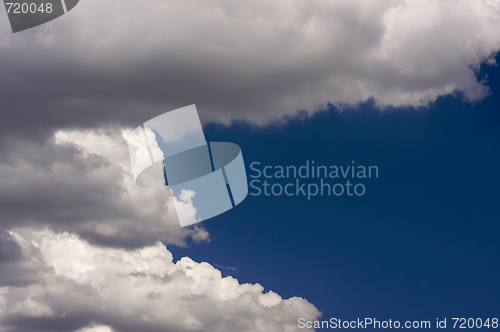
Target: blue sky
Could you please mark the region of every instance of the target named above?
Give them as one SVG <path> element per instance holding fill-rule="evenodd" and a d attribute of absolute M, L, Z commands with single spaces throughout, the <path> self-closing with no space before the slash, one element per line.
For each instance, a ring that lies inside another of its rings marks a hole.
<path fill-rule="evenodd" d="M 498 110 L 500 91 L 500 69 L 484 66 L 477 77 L 487 77 L 491 94 L 482 101 L 474 104 L 464 102 L 460 94 L 439 98 L 432 106 L 415 109 L 396 108 L 380 111 L 370 102 L 362 103 L 356 109 L 340 112 L 334 107 L 312 115 L 302 114 L 280 123 L 263 127 L 256 127 L 243 122 L 228 127 L 211 124 L 205 127 L 206 140 L 235 142 L 242 148 L 248 175 L 255 174 L 249 167 L 251 162 L 261 162 L 261 169 L 266 165 L 304 165 L 307 160 L 314 160 L 317 165 L 350 165 L 353 159 L 357 165 L 378 165 L 379 179 L 365 179 L 366 194 L 362 196 L 314 197 L 309 201 L 304 197 L 249 195 L 242 204 L 224 214 L 203 223 L 212 236 L 211 243 L 192 244 L 187 248 L 170 247 L 176 260 L 186 255 L 194 259 L 237 269 L 220 269 L 227 275 L 235 276 L 242 282 L 257 282 L 285 297 L 300 296 L 315 304 L 326 320 L 332 317 L 347 319 L 370 317 L 385 319 L 413 320 L 460 317 L 496 317 L 500 308 L 498 276 L 499 272 L 500 198 L 500 117 Z"/>

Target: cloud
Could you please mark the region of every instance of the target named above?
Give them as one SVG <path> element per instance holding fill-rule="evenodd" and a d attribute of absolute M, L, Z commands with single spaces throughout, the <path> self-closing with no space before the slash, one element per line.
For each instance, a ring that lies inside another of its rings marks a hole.
<path fill-rule="evenodd" d="M 0 229 L 0 288 L 5 286 L 22 287 L 34 283 L 45 273 L 49 272 L 49 268 L 45 266 L 43 260 L 37 251 L 30 248 L 23 248 L 13 239 L 9 233 L 4 230 Z"/>
<path fill-rule="evenodd" d="M 198 263 L 186 257 L 174 264 L 171 254 L 162 243 L 134 250 L 108 248 L 92 245 L 74 235 L 27 229 L 17 229 L 9 233 L 9 240 L 22 249 L 22 258 L 29 261 L 38 260 L 32 256 L 35 251 L 45 265 L 40 269 L 40 276 L 30 284 L 16 287 L 6 286 L 0 288 L 0 312 L 1 330 L 16 331 L 76 331 L 80 332 L 139 331 L 259 331 L 298 331 L 297 320 L 302 317 L 313 321 L 321 313 L 305 299 L 294 297 L 285 300 L 272 291 L 266 293 L 260 284 L 241 284 L 232 277 L 222 278 L 221 272 L 207 263 Z"/>
<path fill-rule="evenodd" d="M 185 239 L 189 237 L 196 241 L 209 241 L 209 235 L 203 227 L 181 228 L 178 221 L 166 188 L 158 190 L 150 190 L 137 187 L 132 176 L 127 144 L 124 136 L 128 134 L 117 128 L 109 128 L 97 130 L 86 130 L 60 131 L 45 140 L 36 142 L 31 140 L 7 138 L 3 148 L 3 157 L 0 161 L 0 214 L 1 226 L 5 228 L 25 226 L 42 227 L 73 232 L 90 241 L 102 245 L 134 248 L 152 244 L 159 240 L 179 245 L 185 245 Z M 15 255 L 17 246 L 9 242 L 2 244 L 9 249 L 4 255 Z M 184 212 L 190 213 L 187 204 Z"/>
<path fill-rule="evenodd" d="M 95 326 L 90 326 L 79 330 L 76 332 L 114 332 L 109 326 L 97 325 L 93 325 Z"/>
<path fill-rule="evenodd" d="M 4 33 L 0 34 L 0 72 L 0 102 L 4 111 L 3 132 L 18 131 L 33 134 L 42 128 L 83 127 L 117 124 L 134 127 L 145 120 L 173 109 L 196 103 L 203 121 L 229 121 L 237 117 L 259 122 L 304 110 L 315 110 L 327 104 L 355 104 L 373 97 L 381 106 L 425 105 L 440 95 L 461 91 L 467 100 L 479 100 L 489 92 L 482 82 L 477 82 L 474 70 L 484 61 L 495 63 L 491 55 L 500 49 L 500 0 L 377 0 L 339 1 L 315 0 L 237 1 L 217 0 L 208 2 L 200 0 L 173 1 L 147 0 L 139 1 L 85 0 L 68 14 L 45 25 L 18 34 L 10 34 L 5 14 L 1 21 Z"/>
<path fill-rule="evenodd" d="M 179 197 L 174 196 L 171 188 L 170 191 L 172 195 L 173 203 L 178 214 L 179 220 L 182 220 L 183 223 L 188 225 L 200 222 L 200 218 L 196 218 L 197 209 L 194 207 L 192 199 L 195 197 L 195 192 L 191 190 L 187 190 L 183 189 L 179 195 Z"/>

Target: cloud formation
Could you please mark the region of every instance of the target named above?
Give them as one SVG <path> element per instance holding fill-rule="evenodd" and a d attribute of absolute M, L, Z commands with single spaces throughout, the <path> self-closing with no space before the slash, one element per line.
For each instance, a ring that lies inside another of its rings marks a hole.
<path fill-rule="evenodd" d="M 54 230 L 62 230 L 75 233 L 92 242 L 107 246 L 135 248 L 152 244 L 160 240 L 182 246 L 187 236 L 196 241 L 209 241 L 209 235 L 203 227 L 181 228 L 172 205 L 171 196 L 167 194 L 167 188 L 156 190 L 139 188 L 132 177 L 127 145 L 124 136 L 128 134 L 117 127 L 97 130 L 86 130 L 60 131 L 45 140 L 37 142 L 27 140 L 10 138 L 6 139 L 3 149 L 3 157 L 0 161 L 0 213 L 1 227 L 7 228 L 27 226 L 34 227 L 49 227 Z M 187 200 L 183 212 L 189 214 L 193 207 Z"/>
<path fill-rule="evenodd" d="M 15 263 L 30 262 L 39 273 L 37 278 L 23 285 L 14 285 L 0 277 L 0 331 L 76 331 L 80 332 L 193 331 L 300 331 L 296 321 L 301 317 L 312 320 L 320 316 L 320 312 L 306 300 L 295 296 L 285 300 L 271 290 L 266 293 L 260 284 L 239 284 L 238 280 L 231 277 L 222 278 L 221 273 L 208 263 L 197 263 L 186 257 L 174 263 L 170 252 L 160 243 L 132 251 L 121 249 L 106 248 L 92 245 L 74 235 L 26 229 L 18 229 L 2 235 L 0 245 L 15 247 L 19 255 Z"/>
<path fill-rule="evenodd" d="M 86 0 L 68 14 L 47 24 L 25 32 L 10 35 L 5 13 L 1 11 L 0 55 L 1 59 L 0 100 L 3 110 L 8 112 L 3 123 L 4 130 L 31 130 L 43 127 L 92 126 L 110 123 L 131 126 L 169 110 L 196 103 L 204 120 L 226 122 L 237 117 L 259 122 L 304 110 L 314 110 L 327 104 L 355 104 L 373 97 L 380 105 L 424 105 L 441 95 L 461 91 L 468 100 L 479 100 L 489 92 L 482 82 L 477 82 L 474 71 L 484 61 L 494 62 L 490 56 L 500 49 L 500 0 L 379 0 L 339 1 L 315 0 L 237 1 L 217 0 L 208 2 L 200 0 L 173 1 L 147 0 L 140 1 Z"/>

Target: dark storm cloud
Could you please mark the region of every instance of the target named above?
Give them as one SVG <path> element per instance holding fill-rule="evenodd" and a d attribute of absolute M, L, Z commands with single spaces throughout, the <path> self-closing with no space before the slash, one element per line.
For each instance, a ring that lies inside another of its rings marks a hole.
<path fill-rule="evenodd" d="M 50 272 L 50 268 L 46 267 L 39 253 L 31 248 L 24 250 L 9 233 L 0 228 L 0 287 L 10 286 L 17 287 L 27 286 L 38 281 L 42 273 Z"/>
<path fill-rule="evenodd" d="M 52 128 L 115 125 L 134 126 L 154 116 L 179 107 L 196 103 L 204 120 L 227 122 L 236 117 L 260 122 L 302 110 L 313 111 L 327 104 L 357 103 L 373 97 L 381 105 L 425 105 L 440 95 L 460 90 L 471 100 L 483 98 L 488 89 L 478 82 L 472 70 L 500 47 L 500 38 L 497 32 L 499 1 L 393 1 L 389 0 L 367 1 L 247 1 L 237 3 L 220 0 L 209 3 L 197 0 L 179 2 L 151 0 L 136 2 L 130 1 L 86 0 L 69 13 L 52 22 L 21 33 L 0 35 L 0 101 L 2 117 L 1 128 L 3 133 L 21 132 L 27 135 L 38 135 Z M 6 17 L 2 11 L 3 29 L 8 32 Z"/>
<path fill-rule="evenodd" d="M 53 229 L 75 232 L 90 241 L 103 245 L 125 247 L 138 247 L 162 240 L 183 246 L 185 237 L 192 237 L 196 240 L 207 239 L 208 234 L 201 228 L 180 228 L 176 219 L 170 217 L 165 190 L 155 191 L 136 187 L 131 172 L 128 156 L 128 148 L 120 130 L 109 128 L 104 130 L 69 133 L 60 132 L 50 139 L 38 141 L 5 138 L 0 167 L 0 226 L 9 228 L 22 226 L 43 227 L 49 225 Z"/>

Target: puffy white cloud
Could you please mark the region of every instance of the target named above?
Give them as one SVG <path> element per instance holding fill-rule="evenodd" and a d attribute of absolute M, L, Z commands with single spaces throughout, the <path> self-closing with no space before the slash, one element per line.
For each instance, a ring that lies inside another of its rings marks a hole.
<path fill-rule="evenodd" d="M 195 196 L 195 192 L 191 190 L 187 190 L 183 189 L 180 194 L 178 198 L 173 195 L 173 191 L 170 189 L 171 191 L 173 203 L 179 219 L 183 221 L 183 223 L 188 225 L 196 223 L 200 221 L 200 218 L 196 219 L 197 210 L 193 204 L 192 200 Z"/>
<path fill-rule="evenodd" d="M 99 130 L 87 130 L 59 131 L 51 138 L 36 143 L 20 139 L 8 139 L 4 147 L 2 160 L 0 162 L 0 205 L 1 227 L 33 226 L 38 228 L 48 226 L 53 229 L 74 232 L 93 242 L 109 246 L 136 247 L 152 244 L 159 240 L 183 246 L 186 237 L 190 237 L 196 241 L 209 240 L 209 235 L 203 227 L 181 228 L 166 188 L 158 190 L 143 189 L 136 186 L 132 175 L 125 135 L 129 133 L 113 128 Z M 190 213 L 188 203 L 184 213 Z"/>
<path fill-rule="evenodd" d="M 38 252 L 46 267 L 38 279 L 29 285 L 13 287 L 5 285 L 0 292 L 0 323 L 2 328 L 10 327 L 9 331 L 46 331 L 49 325 L 51 330 L 87 332 L 130 331 L 256 331 L 299 331 L 297 320 L 301 317 L 311 320 L 316 319 L 321 313 L 305 299 L 294 297 L 285 300 L 272 291 L 263 294 L 264 288 L 258 284 L 241 284 L 232 277 L 222 278 L 221 272 L 207 263 L 198 263 L 186 257 L 174 263 L 171 254 L 162 243 L 134 250 L 108 248 L 92 245 L 74 235 L 27 229 L 18 229 L 10 232 L 11 239 L 22 249 L 23 256 L 29 261 L 33 251 Z"/>
<path fill-rule="evenodd" d="M 372 97 L 381 105 L 424 105 L 442 95 L 461 90 L 467 99 L 476 100 L 485 96 L 487 88 L 475 78 L 474 69 L 500 48 L 500 0 L 338 0 L 213 1 L 193 0 L 178 1 L 152 0 L 133 1 L 117 0 L 85 0 L 68 14 L 46 25 L 14 35 L 6 33 L 0 35 L 2 106 L 10 112 L 4 122 L 15 125 L 35 122 L 39 125 L 84 126 L 113 122 L 134 126 L 154 116 L 179 107 L 196 103 L 204 120 L 228 121 L 233 118 L 245 118 L 258 122 L 303 110 L 314 110 L 327 104 L 357 103 Z M 6 18 L 2 25 L 8 30 Z"/>
<path fill-rule="evenodd" d="M 75 332 L 114 332 L 109 326 L 97 325 L 93 325 L 95 326 L 91 326 L 84 328 L 83 328 Z"/>

